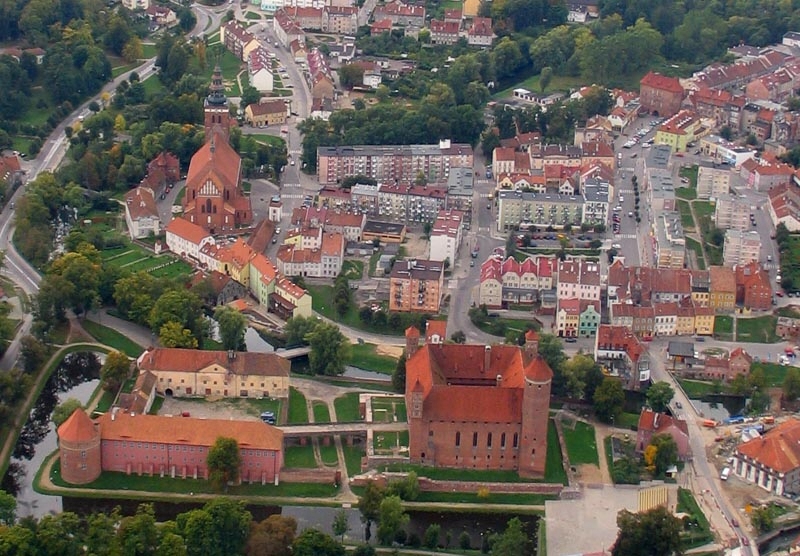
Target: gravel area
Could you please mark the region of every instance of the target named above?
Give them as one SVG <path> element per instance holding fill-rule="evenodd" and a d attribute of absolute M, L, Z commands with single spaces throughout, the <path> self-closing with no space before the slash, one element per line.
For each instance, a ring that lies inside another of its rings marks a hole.
<path fill-rule="evenodd" d="M 193 417 L 214 419 L 235 420 L 258 420 L 259 417 L 254 407 L 252 413 L 247 411 L 248 407 L 245 400 L 221 400 L 213 402 L 202 400 L 177 399 L 168 397 L 165 400 L 162 407 L 159 412 L 160 415 L 179 415 L 186 411 Z"/>

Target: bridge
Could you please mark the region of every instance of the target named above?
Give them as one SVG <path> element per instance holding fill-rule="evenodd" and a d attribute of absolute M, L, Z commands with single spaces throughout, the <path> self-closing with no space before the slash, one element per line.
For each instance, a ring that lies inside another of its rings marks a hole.
<path fill-rule="evenodd" d="M 367 430 L 370 429 L 374 432 L 400 432 L 408 430 L 408 424 L 404 422 L 380 423 L 373 423 L 356 422 L 352 423 L 338 423 L 316 424 L 292 425 L 278 427 L 284 434 L 284 438 L 335 435 L 339 434 L 344 435 L 366 435 Z"/>
<path fill-rule="evenodd" d="M 275 354 L 279 356 L 287 359 L 291 359 L 310 354 L 310 347 L 305 346 L 289 349 L 280 349 L 275 351 Z"/>

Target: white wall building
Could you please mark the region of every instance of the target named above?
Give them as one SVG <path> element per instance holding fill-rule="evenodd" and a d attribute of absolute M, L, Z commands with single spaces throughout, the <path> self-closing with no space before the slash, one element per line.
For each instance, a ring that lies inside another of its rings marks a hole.
<path fill-rule="evenodd" d="M 451 265 L 455 263 L 456 257 L 462 240 L 463 226 L 463 212 L 456 210 L 440 210 L 436 220 L 433 224 L 430 236 L 430 251 L 429 260 L 438 261 L 450 260 Z"/>
<path fill-rule="evenodd" d="M 753 261 L 759 261 L 760 257 L 761 243 L 760 234 L 756 231 L 743 231 L 730 229 L 726 231 L 723 252 L 723 262 L 724 266 L 744 265 Z"/>
<path fill-rule="evenodd" d="M 200 226 L 182 218 L 178 217 L 173 219 L 165 228 L 166 234 L 166 243 L 169 249 L 174 253 L 183 257 L 187 257 L 201 262 L 201 250 L 208 246 L 211 247 L 215 246 L 215 241 L 212 235 L 207 232 Z"/>

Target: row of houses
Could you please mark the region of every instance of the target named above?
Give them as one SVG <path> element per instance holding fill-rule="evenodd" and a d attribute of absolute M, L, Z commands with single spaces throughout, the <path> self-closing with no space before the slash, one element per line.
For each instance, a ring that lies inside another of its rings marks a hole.
<path fill-rule="evenodd" d="M 253 248 L 240 237 L 231 244 L 219 244 L 214 236 L 199 226 L 181 218 L 175 218 L 165 228 L 167 246 L 171 251 L 207 272 L 216 272 L 230 277 L 241 285 L 264 307 L 284 319 L 297 316 L 310 317 L 312 313 L 310 294 L 283 275 L 267 257 Z"/>

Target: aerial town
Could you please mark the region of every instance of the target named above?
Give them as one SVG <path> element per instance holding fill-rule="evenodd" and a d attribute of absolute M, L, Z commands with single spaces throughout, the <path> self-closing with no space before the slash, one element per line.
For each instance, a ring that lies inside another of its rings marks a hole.
<path fill-rule="evenodd" d="M 36 2 L 25 5 L 18 28 L 1 30 L 0 74 L 15 83 L 11 109 L 0 100 L 0 198 L 0 338 L 0 442 L 0 544 L 16 555 L 27 533 L 45 546 L 51 520 L 107 514 L 111 545 L 130 543 L 130 530 L 152 520 L 153 547 L 179 542 L 183 554 L 375 554 L 602 555 L 655 554 L 800 555 L 800 30 L 731 40 L 692 38 L 714 55 L 691 58 L 680 45 L 694 12 L 668 31 L 647 14 L 630 21 L 595 0 L 520 7 L 471 0 L 442 2 L 259 0 L 186 5 L 125 0 L 109 2 L 95 21 L 68 18 L 36 31 Z M 65 536 L 96 554 L 93 517 Z M 212 522 L 216 541 L 197 536 Z M 640 49 L 640 62 L 620 52 Z M 59 100 L 45 96 L 49 79 Z"/>

